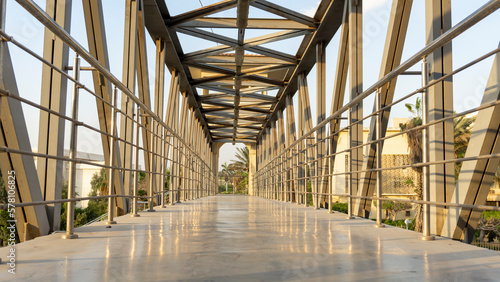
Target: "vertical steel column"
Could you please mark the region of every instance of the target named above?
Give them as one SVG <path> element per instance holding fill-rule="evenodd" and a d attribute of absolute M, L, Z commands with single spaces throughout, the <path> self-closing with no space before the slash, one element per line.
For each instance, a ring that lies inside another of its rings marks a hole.
<path fill-rule="evenodd" d="M 109 69 L 109 64 L 106 35 L 101 0 L 82 0 L 88 44 L 90 54 L 94 57 L 105 67 Z M 112 92 L 112 85 L 98 72 L 92 71 L 94 90 L 98 97 L 96 97 L 96 104 L 100 130 L 111 135 L 114 129 L 110 126 L 111 114 L 111 109 L 104 101 L 111 102 Z M 101 139 L 103 152 L 106 165 L 110 165 L 113 161 L 117 167 L 121 167 L 122 161 L 120 158 L 120 145 L 115 143 L 113 155 L 115 159 L 112 161 L 109 154 L 111 145 L 111 138 L 106 134 L 101 134 Z M 123 194 L 123 182 L 121 170 L 115 170 L 115 181 L 111 187 Z M 119 210 L 125 208 L 125 198 L 117 200 Z M 143 136 L 146 136 L 143 131 Z"/>
<path fill-rule="evenodd" d="M 271 166 L 272 170 L 273 178 L 272 176 L 273 183 L 272 188 L 273 190 L 272 195 L 272 199 L 274 199 L 279 200 L 278 195 L 278 170 L 277 161 L 276 157 L 278 153 L 278 149 L 277 128 L 277 121 L 273 121 L 271 124 L 272 144 L 272 150 L 271 159 L 273 159 Z"/>
<path fill-rule="evenodd" d="M 277 123 L 279 140 L 278 138 L 278 149 L 279 147 L 278 153 L 281 154 L 279 161 L 279 177 L 280 185 L 279 183 L 280 191 L 280 200 L 287 202 L 287 193 L 286 176 L 287 162 L 286 153 L 284 153 L 284 149 L 286 149 L 286 141 L 285 132 L 284 119 L 283 110 L 279 110 L 277 114 L 278 118 Z"/>
<path fill-rule="evenodd" d="M 331 161 L 332 157 L 331 156 L 326 159 L 327 161 L 327 165 L 326 169 L 329 176 L 327 176 L 329 180 L 328 183 L 328 213 L 333 213 L 332 205 L 333 183 L 333 178 L 332 173 L 333 175 L 333 162 Z M 327 154 L 330 155 L 333 153 L 332 147 L 331 146 L 327 146 Z M 329 125 L 330 127 L 334 124 L 330 121 Z M 331 132 L 330 128 L 327 132 Z M 334 136 L 330 136 L 331 139 Z"/>
<path fill-rule="evenodd" d="M 427 88 L 422 91 L 422 126 L 424 126 L 422 130 L 422 161 L 424 164 L 429 161 L 429 131 L 427 126 L 428 120 L 428 107 L 429 103 L 428 92 Z M 421 239 L 427 241 L 436 239 L 431 235 L 431 231 L 430 204 L 423 204 L 423 218 L 422 235 Z M 429 166 L 427 165 L 422 166 L 423 182 L 423 201 L 429 201 L 430 199 Z M 428 84 L 427 77 L 428 67 L 427 62 L 424 56 L 422 64 L 422 84 L 424 88 Z"/>
<path fill-rule="evenodd" d="M 438 161 L 454 159 L 454 132 L 453 119 L 448 120 L 428 127 L 428 137 L 429 161 Z M 452 28 L 451 0 L 425 0 L 426 45 L 431 42 Z M 428 105 L 427 103 L 428 121 L 430 122 L 444 118 L 453 114 L 453 85 L 452 76 L 428 88 Z M 429 200 L 439 202 L 450 202 L 452 194 L 455 189 L 455 172 L 453 163 L 431 165 L 429 168 L 429 185 L 430 189 Z M 428 81 L 436 80 L 453 71 L 452 62 L 452 42 L 449 42 L 432 53 L 427 56 L 428 70 L 426 74 Z M 431 228 L 430 233 L 438 235 L 450 235 L 441 233 L 445 223 L 444 221 L 448 212 L 448 207 L 438 206 L 430 206 L 431 220 Z"/>
<path fill-rule="evenodd" d="M 331 108 L 330 115 L 331 115 L 338 111 L 344 104 L 345 91 L 347 80 L 349 60 L 349 1 L 345 1 L 344 4 L 342 28 L 341 26 L 339 45 L 335 73 Z M 329 141 L 329 148 L 331 153 L 337 152 L 337 147 L 340 137 L 340 131 L 341 118 L 330 121 L 330 132 L 331 138 Z M 337 156 L 332 156 L 329 161 L 330 171 L 333 175 L 335 171 L 335 161 Z M 332 176 L 332 186 L 333 184 L 333 180 L 341 176 Z M 344 191 L 341 193 L 345 193 L 347 187 L 344 187 Z M 343 154 L 337 157 L 344 157 Z"/>
<path fill-rule="evenodd" d="M 349 74 L 350 96 L 351 101 L 356 98 L 359 94 L 363 92 L 363 50 L 362 45 L 363 41 L 362 4 L 362 0 L 349 0 L 349 59 Z M 360 146 L 363 142 L 363 123 L 358 123 L 350 128 L 350 148 Z M 350 151 L 350 172 L 361 170 L 363 159 L 363 148 L 359 147 Z M 349 125 L 359 121 L 363 118 L 363 104 L 362 101 L 349 110 L 350 120 Z M 350 175 L 350 191 L 353 195 L 358 193 L 359 178 L 359 173 L 351 174 Z"/>
<path fill-rule="evenodd" d="M 154 92 L 154 105 L 153 112 L 159 117 L 163 116 L 165 100 L 164 99 L 165 63 L 166 43 L 161 37 L 155 40 L 156 49 L 155 52 L 155 69 Z M 139 52 L 138 61 L 138 65 L 140 64 L 144 78 L 140 80 L 138 75 L 138 84 L 144 79 L 147 84 L 148 82 L 146 75 L 148 74 L 147 69 L 147 63 L 145 38 L 147 34 L 144 29 L 145 16 L 143 10 L 142 4 L 141 2 L 139 14 L 139 22 L 138 26 L 139 36 L 138 48 Z M 163 191 L 162 176 L 158 168 L 162 167 L 163 160 L 157 157 L 155 172 L 159 174 L 155 175 L 156 190 Z M 162 146 L 164 142 L 160 139 L 156 145 L 156 149 L 159 153 L 165 149 Z M 161 132 L 153 131 L 159 136 L 164 132 L 163 128 L 160 128 Z M 149 85 L 144 85 L 145 89 L 149 90 Z M 139 67 L 138 69 L 138 73 L 139 75 Z"/>
<path fill-rule="evenodd" d="M 154 133 L 155 132 L 156 132 L 155 128 L 156 126 L 156 122 L 151 116 L 151 130 L 154 132 L 151 132 L 151 144 L 149 148 L 150 148 L 149 157 L 150 164 L 149 165 L 149 195 L 148 202 L 149 200 L 148 208 L 148 212 L 154 212 L 154 193 L 154 185 L 156 178 L 154 173 L 156 164 L 155 161 L 156 158 L 155 153 L 156 155 L 155 148 L 155 140 L 157 139 Z"/>
<path fill-rule="evenodd" d="M 137 213 L 137 206 L 138 186 L 139 176 L 140 178 L 139 171 L 139 140 L 140 118 L 140 107 L 138 106 L 136 107 L 135 116 L 135 137 L 134 160 L 135 160 L 134 167 L 133 192 L 133 194 L 134 198 L 132 200 L 132 212 L 131 216 L 133 217 L 137 217 L 141 216 Z"/>
<path fill-rule="evenodd" d="M 316 68 L 317 72 L 316 77 L 317 82 L 316 83 L 317 92 L 316 99 L 316 108 L 317 124 L 320 124 L 326 117 L 326 48 L 325 43 L 321 42 L 316 45 Z M 319 194 L 327 192 L 328 178 L 324 178 L 323 174 L 325 170 L 323 157 L 325 156 L 325 151 L 326 147 L 325 140 L 326 127 L 321 127 L 316 133 L 317 146 L 316 149 L 316 167 L 317 165 L 316 174 L 316 192 L 317 194 L 315 204 L 315 209 L 318 209 L 320 205 L 320 200 L 324 197 Z"/>
<path fill-rule="evenodd" d="M 298 76 L 299 94 L 299 98 L 302 103 L 303 104 L 299 104 L 299 112 L 302 112 L 304 121 L 302 129 L 302 135 L 308 132 L 312 129 L 312 116 L 311 112 L 309 95 L 308 91 L 307 78 L 303 73 Z M 307 165 L 305 165 L 306 168 L 309 167 L 309 176 L 307 176 L 307 171 L 304 169 L 306 171 L 304 180 L 305 184 L 304 189 L 304 203 L 306 207 L 308 204 L 308 188 L 307 182 L 310 181 L 311 183 L 311 193 L 314 205 L 316 197 L 314 195 L 317 187 L 316 182 L 312 180 L 312 177 L 316 175 L 315 168 L 313 161 L 315 154 L 315 149 L 312 138 L 315 136 L 307 136 L 304 141 L 306 146 L 305 154 L 306 154 Z M 300 121 L 300 115 L 299 117 L 299 123 Z"/>
<path fill-rule="evenodd" d="M 151 133 L 150 156 L 150 172 L 149 195 L 148 202 L 149 200 L 148 208 L 148 212 L 155 212 L 154 207 L 154 193 L 154 183 L 156 179 L 154 172 L 155 172 L 155 168 L 156 164 L 155 161 L 156 157 L 155 146 L 156 137 L 154 132 L 158 132 L 154 129 L 156 129 L 156 123 L 157 123 L 152 117 L 151 120 L 151 129 L 154 131 Z"/>
<path fill-rule="evenodd" d="M 291 148 L 288 153 L 288 155 L 290 162 L 290 168 L 288 172 L 287 177 L 289 187 L 290 194 L 289 198 L 290 202 L 293 202 L 293 198 L 295 195 L 295 200 L 297 204 L 299 204 L 298 177 L 298 171 L 297 164 L 298 156 L 294 156 L 294 151 L 296 152 L 297 145 L 295 148 Z M 296 134 L 295 115 L 294 111 L 293 100 L 290 95 L 285 98 L 286 100 L 286 114 L 287 128 L 286 132 L 287 134 L 286 143 L 286 147 L 290 147 L 292 143 L 296 141 Z"/>
<path fill-rule="evenodd" d="M 161 208 L 165 208 L 164 201 L 164 186 L 166 174 L 165 161 L 165 144 L 164 146 L 165 138 L 165 131 L 163 127 L 159 126 L 160 127 L 161 137 L 159 141 L 160 148 L 159 148 L 161 152 L 160 163 L 160 171 L 159 169 L 160 176 L 160 180 L 157 187 L 158 187 L 157 191 L 158 195 L 158 201 L 159 199 L 158 205 L 161 205 Z"/>
<path fill-rule="evenodd" d="M 350 172 L 353 170 L 352 161 L 353 154 L 352 145 L 353 144 L 352 139 L 353 139 L 352 134 L 353 129 L 351 121 L 351 108 L 349 108 L 348 121 L 349 128 L 348 129 L 348 145 L 349 149 L 348 158 L 348 167 L 349 171 L 345 174 L 345 177 L 349 177 L 348 186 L 348 208 L 347 219 L 355 219 L 352 215 L 353 207 L 353 197 L 352 199 L 353 191 L 353 176 Z"/>
<path fill-rule="evenodd" d="M 21 199 L 25 202 L 44 200 L 41 191 L 33 156 L 10 153 L 0 153 L 0 166 L 2 173 L 5 177 L 9 175 L 9 171 L 15 171 L 15 176 L 17 185 L 15 195 L 16 199 Z M 14 98 L 3 96 L 0 97 L 0 146 L 24 151 L 31 152 L 31 147 L 22 106 L 20 101 Z M 23 207 L 16 209 L 15 218 L 17 221 L 16 228 L 21 242 L 43 235 L 47 235 L 50 231 L 50 227 L 45 206 L 33 206 Z M 8 46 L 6 41 L 0 41 L 1 64 L 0 87 L 3 90 L 9 91 L 10 95 L 19 96 L 14 70 Z M 5 6 L 3 6 L 1 20 L 3 26 L 4 22 Z M 1 5 L 5 4 L 5 1 L 0 1 Z"/>
<path fill-rule="evenodd" d="M 377 117 L 376 128 L 376 137 L 377 141 L 376 146 L 376 161 L 377 175 L 376 190 L 378 198 L 382 197 L 382 176 L 383 172 L 381 171 L 382 165 L 382 142 L 380 139 L 382 135 L 383 112 L 381 112 L 381 89 L 377 89 L 376 93 L 375 102 L 375 108 L 377 112 L 376 119 Z M 377 208 L 376 223 L 373 227 L 380 228 L 386 227 L 382 223 L 382 201 L 379 199 L 377 199 Z"/>
<path fill-rule="evenodd" d="M 40 111 L 38 145 L 38 153 L 52 155 L 60 157 L 64 157 L 64 150 L 65 120 L 44 110 Z M 40 105 L 54 111 L 64 114 L 66 113 L 67 89 L 67 79 L 49 65 L 42 64 L 42 72 Z M 45 201 L 56 200 L 61 200 L 64 168 L 63 161 L 49 158 L 37 157 L 37 169 L 38 177 L 42 194 Z M 49 29 L 45 28 L 44 34 L 43 51 L 43 58 L 51 63 L 58 68 L 63 69 L 68 65 L 69 49 L 60 38 L 54 35 Z M 48 0 L 46 3 L 46 12 L 56 22 L 67 31 L 70 32 L 72 0 Z M 51 231 L 55 231 L 60 229 L 61 212 L 61 203 L 55 204 L 46 204 L 45 207 L 49 221 Z"/>
<path fill-rule="evenodd" d="M 108 175 L 109 175 L 108 190 L 108 196 L 109 194 L 108 203 L 108 221 L 105 223 L 109 225 L 112 224 L 116 224 L 116 221 L 114 221 L 114 210 L 115 198 L 114 196 L 115 192 L 113 188 L 113 184 L 115 179 L 115 165 L 114 148 L 116 144 L 115 138 L 117 134 L 116 125 L 116 109 L 115 109 L 117 102 L 117 94 L 118 90 L 115 85 L 112 93 L 111 104 L 111 127 L 112 133 L 110 137 L 110 167 Z"/>
<path fill-rule="evenodd" d="M 168 142 L 167 144 L 168 133 L 165 128 L 162 128 L 163 136 L 164 136 L 162 141 L 163 145 L 163 167 L 162 171 L 163 175 L 161 186 L 161 202 L 162 208 L 166 208 L 165 199 L 165 192 L 166 194 L 165 188 L 165 184 L 167 181 L 167 162 L 168 158 L 167 154 L 167 150 Z"/>
<path fill-rule="evenodd" d="M 258 145 L 254 144 L 250 144 L 246 146 L 250 147 L 249 148 L 249 167 L 248 182 L 249 180 L 248 187 L 249 187 L 248 192 L 249 195 L 255 196 L 257 195 L 256 190 L 258 183 L 256 183 L 255 179 L 257 168 L 257 149 L 256 149 Z"/>
<path fill-rule="evenodd" d="M 126 0 L 125 7 L 124 40 L 123 65 L 122 76 L 123 83 L 130 91 L 135 92 L 137 46 L 138 2 L 140 1 L 134 0 Z M 132 115 L 133 103 L 127 95 L 121 95 L 121 105 L 120 138 L 128 142 L 132 142 L 133 135 L 132 130 L 133 125 L 132 120 L 128 117 Z M 131 171 L 127 170 L 132 168 L 132 147 L 124 141 L 120 147 L 120 157 L 123 163 L 122 164 L 125 169 L 123 172 L 124 195 L 129 195 L 130 193 L 132 177 Z"/>
<path fill-rule="evenodd" d="M 305 158 L 304 145 L 305 141 L 303 140 L 298 143 L 297 149 L 298 151 L 297 155 L 298 175 L 299 182 L 298 180 L 298 187 L 300 199 L 298 202 L 307 206 L 306 195 L 305 193 L 307 189 L 306 187 L 305 172 L 304 166 Z M 303 104 L 302 100 L 300 96 L 300 91 L 299 89 L 298 106 L 298 120 L 297 118 L 298 126 L 298 139 L 304 136 L 304 117 Z M 300 85 L 298 85 L 298 86 L 300 90 Z"/>
<path fill-rule="evenodd" d="M 71 116 L 74 121 L 72 121 L 70 137 L 70 147 L 69 158 L 73 160 L 77 159 L 77 143 L 78 125 L 76 121 L 78 117 L 79 87 L 77 83 L 73 83 L 72 104 L 72 112 Z M 74 234 L 74 214 L 75 202 L 71 201 L 67 203 L 67 215 L 66 234 L 62 235 L 62 239 L 73 239 L 78 238 L 78 234 Z M 76 163 L 70 160 L 69 165 L 68 190 L 68 199 L 73 199 L 75 195 L 76 167 Z M 73 64 L 73 77 L 75 81 L 79 81 L 80 71 L 80 60 L 77 53 Z"/>

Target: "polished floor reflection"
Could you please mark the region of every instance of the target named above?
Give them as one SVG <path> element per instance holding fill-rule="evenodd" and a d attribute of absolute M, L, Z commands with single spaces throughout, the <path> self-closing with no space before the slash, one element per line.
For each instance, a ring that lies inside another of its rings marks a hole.
<path fill-rule="evenodd" d="M 0 267 L 0 281 L 11 279 L 22 281 L 165 281 L 177 280 L 224 281 L 274 281 L 293 280 L 316 281 L 468 281 L 483 280 L 500 281 L 500 253 L 478 248 L 447 239 L 440 238 L 432 242 L 419 241 L 416 233 L 392 227 L 381 229 L 373 229 L 373 221 L 361 219 L 348 220 L 340 213 L 329 214 L 324 210 L 315 210 L 294 204 L 277 202 L 249 196 L 214 196 L 157 209 L 155 213 L 142 212 L 139 218 L 123 216 L 116 219 L 118 224 L 109 229 L 102 223 L 76 229 L 80 239 L 72 240 L 61 240 L 59 234 L 42 237 L 17 246 L 16 275 L 7 274 L 8 267 L 4 262 Z M 0 253 L 2 261 L 6 262 L 7 248 L 1 248 Z"/>

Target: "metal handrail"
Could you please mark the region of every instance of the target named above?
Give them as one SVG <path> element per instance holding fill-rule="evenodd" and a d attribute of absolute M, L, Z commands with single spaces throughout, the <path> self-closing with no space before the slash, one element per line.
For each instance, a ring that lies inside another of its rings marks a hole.
<path fill-rule="evenodd" d="M 21 6 L 40 22 L 49 30 L 61 39 L 66 44 L 84 59 L 114 85 L 118 88 L 129 98 L 153 119 L 157 122 L 171 134 L 175 137 L 194 154 L 196 154 L 195 150 L 190 146 L 173 130 L 159 117 L 136 97 L 129 88 L 128 88 L 94 57 L 82 46 L 65 30 L 56 22 L 42 9 L 32 0 L 16 0 Z M 201 157 L 197 156 L 206 167 L 210 167 Z"/>

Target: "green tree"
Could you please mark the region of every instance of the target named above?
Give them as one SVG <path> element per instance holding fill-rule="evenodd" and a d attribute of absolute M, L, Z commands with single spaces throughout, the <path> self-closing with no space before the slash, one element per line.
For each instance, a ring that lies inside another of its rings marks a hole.
<path fill-rule="evenodd" d="M 465 155 L 469 142 L 471 134 L 473 124 L 475 123 L 476 117 L 471 117 L 461 116 L 454 119 L 454 150 L 455 158 L 461 158 L 465 157 Z M 455 165 L 455 181 L 457 181 L 458 177 L 461 167 L 462 163 L 458 161 Z"/>
<path fill-rule="evenodd" d="M 89 195 L 89 196 L 108 195 L 108 187 L 107 174 L 105 168 L 101 168 L 101 170 L 100 171 L 93 174 L 91 180 L 90 185 L 91 183 L 91 191 Z"/>
<path fill-rule="evenodd" d="M 79 224 L 84 224 L 95 219 L 104 214 L 107 213 L 108 200 L 105 198 L 101 199 L 95 199 L 89 200 L 86 208 L 81 212 L 77 209 L 75 209 L 75 226 L 79 226 Z M 87 196 L 97 196 L 108 195 L 108 190 L 106 169 L 102 168 L 99 172 L 94 173 L 91 179 L 91 190 Z"/>
<path fill-rule="evenodd" d="M 233 164 L 235 169 L 244 171 L 248 172 L 249 168 L 250 159 L 249 158 L 249 150 L 246 146 L 242 148 L 237 148 L 236 156 L 237 160 L 232 163 Z"/>
<path fill-rule="evenodd" d="M 7 246 L 8 244 L 8 240 L 10 237 L 10 230 L 6 228 L 10 225 L 7 222 L 7 220 L 11 219 L 7 210 L 0 210 L 0 246 Z M 8 203 L 8 196 L 6 187 L 0 170 L 0 204 L 4 204 Z M 15 234 L 15 242 L 17 243 L 21 242 L 19 240 L 18 234 L 16 229 Z"/>
<path fill-rule="evenodd" d="M 409 156 L 411 164 L 420 163 L 422 162 L 422 130 L 413 130 L 406 133 L 409 152 Z M 408 110 L 413 116 L 405 123 L 400 126 L 401 132 L 422 125 L 422 103 L 421 98 L 417 98 L 415 104 L 406 103 L 405 105 Z M 417 175 L 415 181 L 411 181 L 415 188 L 415 193 L 420 201 L 422 198 L 422 167 L 418 167 L 413 169 Z M 417 204 L 415 212 L 415 231 L 422 232 L 422 222 L 423 210 L 421 204 Z"/>
<path fill-rule="evenodd" d="M 89 215 L 87 213 L 87 209 L 83 208 L 75 207 L 75 209 L 74 213 L 75 217 L 74 226 L 77 227 L 81 226 L 85 224 L 89 221 L 93 219 L 94 218 L 89 219 Z M 67 219 L 67 207 L 68 203 L 66 202 L 61 205 L 61 210 L 60 227 L 61 231 L 66 229 Z M 61 199 L 67 199 L 68 195 L 68 184 L 67 182 L 62 185 L 62 190 Z M 78 197 L 78 193 L 75 193 L 75 196 Z"/>
<path fill-rule="evenodd" d="M 227 164 L 226 162 L 220 166 L 222 166 L 222 173 L 223 173 L 226 186 L 226 192 L 228 192 L 228 184 L 230 173 L 231 175 L 230 169 Z"/>
<path fill-rule="evenodd" d="M 468 117 L 462 116 L 454 119 L 454 150 L 455 158 L 460 158 L 464 157 L 469 143 L 472 127 L 475 121 L 475 117 Z M 406 133 L 408 143 L 410 162 L 413 164 L 422 162 L 422 130 L 414 130 Z M 402 131 L 410 129 L 422 125 L 422 102 L 420 98 L 417 98 L 415 104 L 405 104 L 405 105 L 409 112 L 413 114 L 409 121 L 401 126 Z M 418 199 L 422 199 L 422 168 L 413 168 L 417 173 L 416 182 L 410 181 L 414 186 Z M 417 205 L 416 210 L 415 231 L 421 232 L 422 224 L 422 205 Z M 460 171 L 461 163 L 455 163 L 455 181 L 458 177 L 459 171 Z"/>
<path fill-rule="evenodd" d="M 247 146 L 241 148 L 237 148 L 236 157 L 238 159 L 231 164 L 234 171 L 235 178 L 235 182 L 234 186 L 237 187 L 237 190 L 242 191 L 246 190 L 248 185 L 248 178 L 250 163 L 249 154 L 249 150 Z"/>

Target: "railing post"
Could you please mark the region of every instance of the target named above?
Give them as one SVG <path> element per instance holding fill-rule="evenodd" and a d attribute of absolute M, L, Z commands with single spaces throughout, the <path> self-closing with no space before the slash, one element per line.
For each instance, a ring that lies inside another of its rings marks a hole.
<path fill-rule="evenodd" d="M 133 194 L 134 198 L 132 200 L 132 217 L 137 217 L 141 216 L 137 213 L 137 193 L 139 177 L 138 167 L 139 153 L 139 133 L 140 125 L 139 127 L 140 121 L 140 107 L 138 106 L 136 107 L 135 118 L 135 131 L 136 129 L 135 136 L 135 158 L 134 171 Z"/>
<path fill-rule="evenodd" d="M 319 162 L 320 162 L 319 158 L 322 153 L 322 151 L 320 155 L 319 148 L 320 150 L 319 143 L 319 135 L 317 131 L 316 134 L 316 157 L 315 155 L 316 160 L 314 164 L 315 168 L 315 177 L 314 182 L 316 183 L 314 191 L 315 197 L 313 195 L 314 205 L 314 209 L 319 209 L 319 187 L 320 183 L 319 178 L 320 180 L 319 173 L 320 175 L 319 166 Z M 312 186 L 312 182 L 311 180 L 311 184 Z"/>
<path fill-rule="evenodd" d="M 72 112 L 72 122 L 70 140 L 70 149 L 69 158 L 73 160 L 77 158 L 77 141 L 78 125 L 76 121 L 78 118 L 78 108 L 79 92 L 77 83 L 73 83 Z M 66 233 L 61 237 L 64 239 L 73 239 L 78 238 L 78 234 L 74 234 L 74 214 L 75 202 L 71 201 L 67 203 L 67 212 Z M 68 199 L 73 199 L 75 196 L 76 165 L 76 162 L 70 161 L 69 166 L 68 191 Z M 80 64 L 80 60 L 77 53 L 74 59 L 73 72 L 73 77 L 75 81 L 79 81 Z"/>
<path fill-rule="evenodd" d="M 428 97 L 428 92 L 427 87 L 422 92 L 422 127 L 423 125 L 422 134 L 422 161 L 425 165 L 429 160 L 428 143 L 428 128 L 426 127 L 427 123 Z M 423 204 L 423 232 L 421 240 L 429 241 L 436 239 L 430 233 L 430 204 Z M 423 201 L 430 201 L 429 172 L 429 168 L 427 164 L 422 167 L 423 179 Z M 428 82 L 427 79 L 427 74 L 428 66 L 426 60 L 424 56 L 422 64 L 422 88 L 427 86 Z"/>
<path fill-rule="evenodd" d="M 165 186 L 167 174 L 166 175 L 167 165 L 167 147 L 167 143 L 168 133 L 163 128 L 163 135 L 164 137 L 162 141 L 163 144 L 162 149 L 164 153 L 163 154 L 163 165 L 162 172 L 163 174 L 161 186 L 161 200 L 162 208 L 166 208 L 165 201 Z"/>
<path fill-rule="evenodd" d="M 333 175 L 333 169 L 332 165 L 331 156 L 330 156 L 333 152 L 331 144 L 328 146 L 327 155 L 328 153 L 327 164 L 327 170 L 329 175 L 328 178 L 329 179 L 328 184 L 328 189 L 329 193 L 328 198 L 328 213 L 333 213 L 332 204 L 333 184 L 333 178 L 332 173 Z M 331 121 L 329 124 L 330 128 L 332 126 Z M 327 132 L 332 132 L 332 130 L 328 130 Z M 333 139 L 333 136 L 328 137 Z M 329 141 L 325 142 L 328 144 Z"/>
<path fill-rule="evenodd" d="M 352 215 L 352 211 L 353 207 L 352 206 L 353 202 L 352 197 L 352 185 L 353 187 L 352 170 L 353 166 L 352 165 L 352 161 L 353 153 L 351 147 L 352 149 L 352 132 L 353 130 L 351 116 L 351 108 L 349 108 L 348 119 L 348 147 L 350 148 L 348 156 L 348 165 L 349 173 L 345 173 L 345 177 L 349 177 L 348 186 L 348 208 L 347 219 L 355 219 Z"/>
<path fill-rule="evenodd" d="M 114 163 L 115 155 L 115 146 L 114 148 L 115 142 L 115 137 L 117 133 L 116 130 L 116 111 L 115 109 L 117 101 L 117 89 L 115 84 L 112 94 L 111 103 L 111 131 L 112 133 L 110 137 L 110 151 L 109 155 L 110 159 L 109 163 L 110 163 L 108 187 L 108 196 L 109 194 L 108 203 L 108 221 L 105 223 L 109 225 L 112 224 L 116 224 L 116 221 L 114 221 L 114 209 L 115 197 L 113 197 L 114 193 L 113 189 L 115 180 L 115 175 L 114 171 L 115 161 Z"/>
<path fill-rule="evenodd" d="M 165 160 L 165 156 L 164 156 L 166 152 L 164 144 L 165 140 L 165 132 L 162 127 L 161 132 L 161 139 L 159 140 L 161 153 L 160 162 L 160 183 L 158 183 L 159 206 L 161 203 L 161 208 L 165 208 L 164 201 L 164 186 L 166 174 L 166 166 L 164 160 Z"/>
<path fill-rule="evenodd" d="M 154 205 L 154 181 L 156 176 L 154 172 L 155 170 L 155 154 L 154 150 L 155 146 L 155 141 L 156 137 L 154 133 L 155 124 L 156 122 L 152 116 L 151 119 L 151 136 L 150 153 L 149 151 L 150 157 L 150 178 L 148 198 L 149 203 L 148 212 L 155 212 L 153 205 Z"/>
<path fill-rule="evenodd" d="M 382 173 L 381 169 L 382 165 L 382 141 L 380 140 L 382 133 L 382 121 L 383 115 L 381 111 L 381 96 L 380 89 L 377 89 L 376 93 L 376 97 L 375 99 L 377 115 L 375 116 L 376 120 L 376 136 L 377 140 L 376 147 L 376 166 L 377 170 L 376 175 L 377 175 L 376 180 L 376 190 L 378 199 L 376 200 L 377 206 L 376 223 L 373 227 L 380 228 L 386 227 L 382 223 L 382 202 L 379 197 L 382 197 Z"/>

